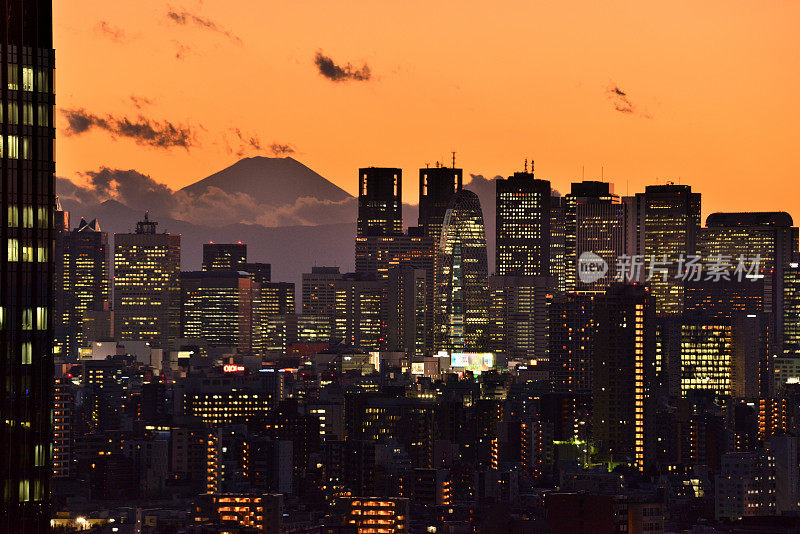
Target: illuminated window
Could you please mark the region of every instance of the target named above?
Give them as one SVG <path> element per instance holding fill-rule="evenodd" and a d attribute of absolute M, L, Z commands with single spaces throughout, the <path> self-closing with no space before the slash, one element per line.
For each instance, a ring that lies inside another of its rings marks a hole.
<path fill-rule="evenodd" d="M 32 364 L 32 342 L 23 342 L 21 348 L 21 364 Z"/>
<path fill-rule="evenodd" d="M 38 330 L 46 330 L 48 321 L 48 311 L 46 307 L 36 307 L 36 321 Z"/>
<path fill-rule="evenodd" d="M 50 224 L 49 223 L 49 214 L 47 206 L 38 206 L 38 221 L 39 227 L 44 229 L 49 228 Z"/>
<path fill-rule="evenodd" d="M 11 90 L 18 90 L 18 72 L 16 64 L 10 63 L 8 66 L 7 88 Z"/>
<path fill-rule="evenodd" d="M 19 222 L 19 214 L 17 206 L 12 205 L 8 207 L 8 226 L 13 228 L 18 226 Z"/>
<path fill-rule="evenodd" d="M 23 221 L 23 227 L 28 228 L 32 228 L 34 223 L 34 212 L 32 206 L 27 205 L 23 207 L 22 217 Z"/>
<path fill-rule="evenodd" d="M 7 258 L 9 262 L 14 262 L 18 261 L 19 257 L 19 241 L 15 238 L 8 238 L 8 245 Z"/>
<path fill-rule="evenodd" d="M 23 67 L 22 71 L 23 77 L 23 91 L 33 91 L 33 87 L 34 75 L 32 67 Z"/>

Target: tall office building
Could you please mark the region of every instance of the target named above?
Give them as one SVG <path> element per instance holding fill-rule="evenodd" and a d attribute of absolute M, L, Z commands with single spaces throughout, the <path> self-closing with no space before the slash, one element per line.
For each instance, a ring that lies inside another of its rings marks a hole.
<path fill-rule="evenodd" d="M 593 319 L 596 295 L 592 294 L 560 293 L 553 300 L 548 309 L 549 323 L 548 331 L 550 380 L 554 391 L 560 393 L 591 393 L 593 381 L 593 344 L 594 326 Z"/>
<path fill-rule="evenodd" d="M 419 227 L 411 227 L 408 234 L 392 236 L 369 236 L 356 238 L 356 273 L 381 280 L 387 280 L 391 271 L 399 267 L 404 266 L 423 270 L 425 274 L 426 300 L 425 310 L 426 316 L 425 321 L 429 326 L 433 324 L 433 290 L 435 274 L 435 248 L 438 240 L 423 234 Z M 429 350 L 432 346 L 432 328 L 428 328 L 426 335 L 425 347 Z"/>
<path fill-rule="evenodd" d="M 437 241 L 440 236 L 445 214 L 452 196 L 462 189 L 463 183 L 463 170 L 458 168 L 437 166 L 438 167 L 419 169 L 419 208 L 418 225 L 423 235 Z"/>
<path fill-rule="evenodd" d="M 397 168 L 385 168 L 369 167 L 359 169 L 359 207 L 357 227 L 357 237 L 376 236 L 386 236 L 402 234 L 402 170 Z"/>
<path fill-rule="evenodd" d="M 608 267 L 606 274 L 597 280 L 589 278 L 585 281 L 581 279 L 580 271 L 575 282 L 575 291 L 593 291 L 600 292 L 606 290 L 617 278 L 618 273 L 616 268 L 618 259 L 626 253 L 627 241 L 626 228 L 626 205 L 618 202 L 618 197 L 611 195 L 611 201 L 592 199 L 584 202 L 579 201 L 575 207 L 576 222 L 575 239 L 575 254 L 576 264 L 569 264 L 564 267 L 569 270 L 577 271 L 586 266 L 581 260 L 586 254 L 592 254 L 603 259 Z"/>
<path fill-rule="evenodd" d="M 666 263 L 665 275 L 659 271 L 650 282 L 658 316 L 679 314 L 683 311 L 684 283 L 677 278 L 680 256 L 686 257 L 696 254 L 698 235 L 700 230 L 701 198 L 700 193 L 693 193 L 690 186 L 669 183 L 665 185 L 646 186 L 645 193 L 636 194 L 635 209 L 640 211 L 634 219 L 638 219 L 640 236 L 639 241 L 643 247 L 641 254 Z"/>
<path fill-rule="evenodd" d="M 219 271 L 197 271 L 181 273 L 181 313 L 182 337 L 204 339 L 208 344 L 209 348 L 223 351 L 235 351 L 241 353 L 252 353 L 254 344 L 260 348 L 260 340 L 254 339 L 253 332 L 259 329 L 253 325 L 257 321 L 253 303 L 258 298 L 259 286 L 253 282 L 249 274 L 239 271 Z"/>
<path fill-rule="evenodd" d="M 536 179 L 532 173 L 522 172 L 505 179 L 498 179 L 496 185 L 496 274 L 500 276 L 550 276 L 550 246 L 551 189 L 549 181 Z"/>
<path fill-rule="evenodd" d="M 203 245 L 203 256 L 202 271 L 229 270 L 246 270 L 245 266 L 247 262 L 247 245 L 240 242 L 231 244 L 219 244 L 211 242 Z"/>
<path fill-rule="evenodd" d="M 556 291 L 563 292 L 567 291 L 566 266 L 566 208 L 565 197 L 557 196 L 551 196 L 550 242 L 550 275 L 554 278 Z"/>
<path fill-rule="evenodd" d="M 384 349 L 386 341 L 384 317 L 384 313 L 386 282 L 354 274 L 347 274 L 340 280 L 333 281 L 333 337 L 346 343 L 365 350 L 374 351 Z"/>
<path fill-rule="evenodd" d="M 485 350 L 488 344 L 488 273 L 485 228 L 479 198 L 474 192 L 463 190 L 453 196 L 445 216 L 441 239 L 437 246 L 434 306 L 434 350 L 471 351 Z"/>
<path fill-rule="evenodd" d="M 121 340 L 139 340 L 153 342 L 166 349 L 178 337 L 180 328 L 180 235 L 156 232 L 157 222 L 151 221 L 147 212 L 143 221 L 138 222 L 134 234 L 115 234 L 114 298 L 115 336 Z"/>
<path fill-rule="evenodd" d="M 110 269 L 107 233 L 102 231 L 96 218 L 88 223 L 82 218 L 77 228 L 68 232 L 60 232 L 56 246 L 60 254 L 56 259 L 58 264 L 57 271 L 61 274 L 53 281 L 60 284 L 56 291 L 61 297 L 56 299 L 56 306 L 54 319 L 56 332 L 55 342 L 65 356 L 76 358 L 79 348 L 85 345 L 84 321 L 90 313 L 106 310 L 110 299 Z"/>
<path fill-rule="evenodd" d="M 794 226 L 791 216 L 784 212 L 753 212 L 751 213 L 714 213 L 708 216 L 705 228 L 701 228 L 697 251 L 706 263 L 714 262 L 716 256 L 732 264 L 734 270 L 740 256 L 744 259 L 746 265 L 750 266 L 754 258 L 759 257 L 759 272 L 752 274 L 763 278 L 763 284 L 765 312 L 773 314 L 774 346 L 773 350 L 777 353 L 791 350 L 784 342 L 784 302 L 785 292 L 784 285 L 785 273 L 791 264 L 798 261 L 798 228 Z"/>
<path fill-rule="evenodd" d="M 53 229 L 55 204 L 54 165 L 53 91 L 54 53 L 52 46 L 52 2 L 43 0 L 8 0 L 1 3 L 0 18 L 3 30 L 0 34 L 0 102 L 4 118 L 0 127 L 0 160 L 2 211 L 0 277 L 0 323 L 0 454 L 1 491 L 0 496 L 0 531 L 33 533 L 50 531 L 49 480 L 51 472 L 53 363 L 52 350 L 53 331 L 52 324 Z"/>
<path fill-rule="evenodd" d="M 785 355 L 800 358 L 800 264 L 793 263 L 784 269 L 783 278 L 783 316 L 781 319 L 783 323 L 783 351 Z"/>
<path fill-rule="evenodd" d="M 428 276 L 425 270 L 416 268 L 408 264 L 404 264 L 389 271 L 387 298 L 387 341 L 389 351 L 405 352 L 408 356 L 423 355 L 429 347 L 427 342 L 432 326 L 429 321 L 432 315 L 428 313 L 427 298 L 429 293 Z"/>
<path fill-rule="evenodd" d="M 335 281 L 342 280 L 344 276 L 340 271 L 339 267 L 318 267 L 314 266 L 311 273 L 302 273 L 302 311 L 303 315 L 326 316 L 333 317 L 335 299 L 334 286 Z"/>
<path fill-rule="evenodd" d="M 651 391 L 655 373 L 654 312 L 650 293 L 644 286 L 615 284 L 606 293 L 595 300 L 593 344 L 593 432 L 599 450 L 609 454 L 616 459 L 630 458 L 636 467 L 643 471 L 650 458 L 646 418 L 652 411 L 652 398 Z"/>
<path fill-rule="evenodd" d="M 548 379 L 548 303 L 552 297 L 553 287 L 553 277 L 513 276 L 489 276 L 490 305 L 489 316 L 489 347 L 491 351 L 499 353 L 508 361 L 523 362 L 540 370 L 542 379 Z"/>
<path fill-rule="evenodd" d="M 619 203 L 619 197 L 613 194 L 611 183 L 596 181 L 572 182 L 570 193 L 563 197 L 564 241 L 564 291 L 575 291 L 578 287 L 578 259 L 583 251 L 595 252 L 608 262 L 611 271 L 617 260 L 610 256 L 618 253 L 620 207 L 607 207 Z M 600 284 L 604 289 L 613 278 L 608 274 Z M 587 228 L 582 228 L 582 218 L 586 218 Z M 611 230 L 611 235 L 604 235 L 603 230 Z M 581 242 L 579 242 L 578 232 L 581 232 Z M 595 251 L 590 247 L 597 248 L 600 252 Z"/>

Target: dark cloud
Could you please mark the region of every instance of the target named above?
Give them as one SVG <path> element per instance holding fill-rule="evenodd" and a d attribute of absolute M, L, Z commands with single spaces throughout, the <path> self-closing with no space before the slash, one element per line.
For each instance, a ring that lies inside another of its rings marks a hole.
<path fill-rule="evenodd" d="M 103 20 L 98 23 L 97 28 L 99 32 L 105 36 L 113 41 L 118 42 L 123 42 L 126 38 L 125 32 L 120 28 L 114 26 L 107 22 L 108 21 Z"/>
<path fill-rule="evenodd" d="M 352 64 L 348 63 L 344 65 L 337 65 L 332 58 L 327 56 L 320 50 L 316 53 L 314 62 L 317 67 L 320 74 L 330 80 L 335 82 L 358 81 L 367 81 L 371 79 L 371 71 L 369 66 L 365 63 L 359 68 L 354 67 Z"/>
<path fill-rule="evenodd" d="M 167 13 L 167 18 L 173 22 L 180 25 L 185 25 L 192 24 L 198 27 L 206 29 L 223 35 L 238 43 L 241 43 L 241 39 L 227 30 L 221 27 L 211 20 L 189 12 L 185 10 L 181 11 L 170 9 Z"/>
<path fill-rule="evenodd" d="M 175 147 L 190 148 L 194 143 L 194 134 L 188 126 L 175 125 L 168 121 L 155 121 L 140 115 L 134 120 L 124 117 L 115 117 L 111 115 L 101 116 L 92 113 L 82 108 L 61 110 L 68 123 L 66 135 L 80 135 L 94 128 L 105 130 L 113 135 L 130 138 L 140 144 L 167 149 Z"/>
<path fill-rule="evenodd" d="M 649 114 L 642 112 L 640 112 L 630 99 L 626 92 L 621 89 L 615 84 L 608 87 L 607 92 L 609 98 L 613 104 L 616 111 L 626 114 L 635 114 L 645 118 L 651 118 Z"/>

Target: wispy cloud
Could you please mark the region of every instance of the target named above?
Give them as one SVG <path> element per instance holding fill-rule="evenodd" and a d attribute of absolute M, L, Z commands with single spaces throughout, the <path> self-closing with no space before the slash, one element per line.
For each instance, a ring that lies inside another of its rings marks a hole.
<path fill-rule="evenodd" d="M 134 119 L 109 115 L 101 116 L 90 112 L 82 108 L 61 110 L 67 122 L 66 135 L 73 136 L 80 135 L 94 129 L 104 130 L 115 136 L 133 139 L 136 143 L 164 149 L 179 147 L 188 149 L 194 144 L 195 136 L 189 126 L 176 125 L 168 121 L 156 121 L 140 115 Z"/>
<path fill-rule="evenodd" d="M 167 13 L 167 18 L 176 24 L 185 26 L 191 24 L 198 27 L 221 34 L 238 43 L 241 43 L 241 39 L 226 29 L 220 26 L 211 19 L 183 10 L 178 11 L 170 8 Z"/>
<path fill-rule="evenodd" d="M 326 78 L 335 82 L 360 81 L 366 81 L 370 80 L 372 76 L 370 68 L 365 62 L 359 69 L 355 67 L 349 62 L 343 65 L 337 64 L 331 57 L 327 56 L 320 50 L 316 52 L 314 61 L 319 73 Z"/>
<path fill-rule="evenodd" d="M 96 28 L 99 33 L 111 40 L 117 42 L 122 42 L 126 40 L 126 36 L 125 32 L 120 28 L 115 26 L 104 20 L 99 22 Z"/>
<path fill-rule="evenodd" d="M 242 132 L 239 128 L 231 128 L 229 137 L 226 141 L 228 153 L 234 154 L 240 157 L 250 154 L 257 154 L 270 153 L 275 156 L 284 156 L 295 152 L 293 145 L 274 142 L 266 146 L 257 134 L 250 133 L 246 134 Z"/>
<path fill-rule="evenodd" d="M 130 98 L 133 104 L 137 109 L 141 109 L 152 104 L 152 100 L 146 97 L 134 95 L 131 95 Z"/>

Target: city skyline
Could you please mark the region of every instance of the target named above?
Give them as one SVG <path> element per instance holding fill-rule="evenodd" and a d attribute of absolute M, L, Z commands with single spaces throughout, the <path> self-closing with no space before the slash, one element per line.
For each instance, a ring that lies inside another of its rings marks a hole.
<path fill-rule="evenodd" d="M 427 3 L 421 16 L 407 5 L 314 4 L 302 14 L 286 6 L 264 4 L 242 11 L 209 4 L 110 6 L 86 0 L 77 5 L 55 4 L 55 46 L 59 52 L 58 175 L 72 179 L 99 168 L 134 169 L 176 189 L 237 161 L 239 148 L 250 146 L 242 155 L 272 155 L 271 144 L 291 146 L 296 157 L 351 193 L 356 193 L 358 166 L 385 165 L 411 170 L 439 161 L 449 163 L 452 149 L 467 175 L 508 176 L 520 169 L 522 156 L 536 160 L 537 177 L 548 178 L 563 193 L 573 179 L 616 177 L 618 195 L 669 179 L 693 184 L 700 192 L 718 191 L 707 204 L 708 212 L 780 209 L 796 212 L 796 186 L 785 181 L 794 171 L 791 159 L 800 111 L 792 96 L 800 90 L 800 77 L 792 66 L 797 51 L 791 23 L 800 8 L 787 3 L 757 9 L 747 2 L 674 3 L 667 7 L 582 4 L 556 7 L 514 2 L 487 10 L 479 3 Z M 86 110 L 83 119 L 128 119 L 138 125 L 140 114 L 151 127 L 168 123 L 198 136 L 186 150 L 179 135 L 169 149 L 126 134 L 114 123 L 66 136 L 68 110 Z M 765 190 L 786 192 L 774 205 L 729 186 L 757 176 Z M 207 83 L 207 64 L 224 61 L 237 83 Z M 318 50 L 341 70 L 325 71 L 327 63 L 315 63 Z M 407 180 L 403 198 L 416 203 L 415 187 Z M 364 64 L 370 67 L 370 80 L 358 80 Z M 330 25 L 333 16 L 353 24 Z M 379 124 L 383 135 L 371 135 Z M 255 151 L 251 138 L 263 147 Z"/>
<path fill-rule="evenodd" d="M 800 532 L 800 228 L 791 214 L 800 186 L 787 182 L 798 135 L 798 6 L 731 0 L 673 4 L 482 2 L 308 2 L 302 5 L 181 0 L 181 4 L 0 0 L 0 534 L 95 531 L 99 534 L 519 534 L 560 534 Z"/>

